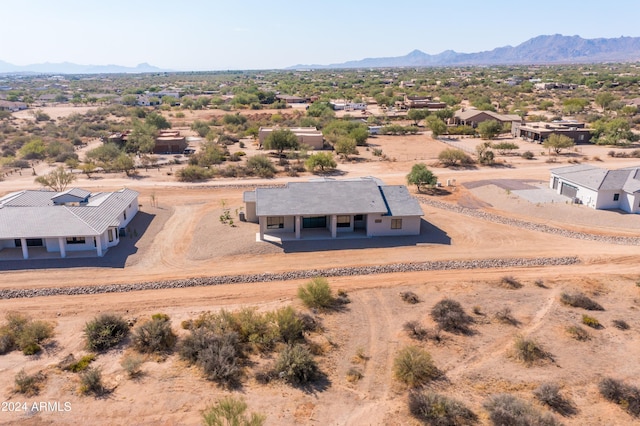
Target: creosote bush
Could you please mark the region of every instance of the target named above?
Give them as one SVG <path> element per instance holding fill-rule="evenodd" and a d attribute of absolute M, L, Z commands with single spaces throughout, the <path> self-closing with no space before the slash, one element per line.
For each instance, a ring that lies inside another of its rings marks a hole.
<path fill-rule="evenodd" d="M 81 373 L 80 378 L 80 384 L 81 382 L 80 391 L 83 394 L 94 394 L 95 396 L 99 396 L 105 393 L 106 390 L 103 384 L 102 379 L 102 374 L 100 369 L 91 367 Z"/>
<path fill-rule="evenodd" d="M 418 296 L 413 292 L 409 291 L 405 292 L 401 292 L 400 295 L 403 301 L 404 301 L 410 304 L 416 304 L 420 302 L 420 300 Z"/>
<path fill-rule="evenodd" d="M 300 286 L 298 289 L 298 296 L 308 308 L 317 309 L 328 309 L 334 306 L 335 300 L 328 282 L 324 277 L 316 277 L 304 285 Z"/>
<path fill-rule="evenodd" d="M 241 375 L 241 367 L 238 360 L 242 356 L 238 335 L 235 331 L 229 331 L 223 334 L 218 334 L 212 330 L 205 327 L 197 328 L 191 330 L 191 334 L 184 338 L 179 351 L 182 358 L 191 363 L 201 367 L 207 379 L 231 386 L 236 385 Z"/>
<path fill-rule="evenodd" d="M 126 321 L 120 315 L 108 314 L 101 314 L 92 320 L 86 323 L 84 332 L 86 340 L 86 345 L 89 350 L 96 351 L 103 351 L 115 346 L 121 342 L 129 334 L 129 327 Z"/>
<path fill-rule="evenodd" d="M 602 306 L 585 295 L 581 293 L 562 293 L 560 299 L 563 304 L 574 307 L 581 308 L 588 310 L 592 310 L 603 311 L 604 309 Z"/>
<path fill-rule="evenodd" d="M 620 380 L 609 378 L 605 378 L 599 382 L 598 387 L 600 394 L 606 399 L 619 405 L 632 416 L 636 417 L 640 417 L 640 389 L 634 386 L 628 385 Z"/>
<path fill-rule="evenodd" d="M 473 321 L 471 317 L 466 314 L 459 302 L 446 298 L 435 304 L 431 311 L 431 316 L 441 329 L 455 333 L 466 333 L 469 331 L 468 327 Z"/>
<path fill-rule="evenodd" d="M 564 416 L 569 416 L 575 414 L 576 410 L 572 402 L 564 398 L 560 393 L 560 387 L 554 383 L 542 383 L 533 393 L 536 399 L 541 403 L 549 407 L 556 412 Z"/>
<path fill-rule="evenodd" d="M 394 375 L 397 380 L 411 387 L 416 387 L 424 384 L 440 376 L 440 373 L 433 362 L 430 354 L 421 348 L 414 346 L 407 346 L 398 353 L 394 360 Z"/>
<path fill-rule="evenodd" d="M 293 385 L 303 385 L 316 379 L 319 373 L 319 369 L 310 351 L 306 346 L 299 344 L 289 345 L 282 350 L 277 359 L 273 370 L 277 373 L 278 377 Z"/>
<path fill-rule="evenodd" d="M 171 322 L 168 316 L 161 314 L 154 314 L 151 320 L 145 322 L 134 329 L 132 335 L 133 344 L 136 350 L 143 353 L 166 353 L 172 350 L 176 342 L 177 338 L 171 328 Z"/>
<path fill-rule="evenodd" d="M 507 307 L 505 307 L 496 312 L 495 317 L 498 321 L 504 324 L 509 324 L 514 326 L 518 326 L 519 322 L 512 314 L 511 308 Z"/>
<path fill-rule="evenodd" d="M 22 370 L 16 374 L 14 381 L 15 381 L 15 389 L 17 393 L 23 394 L 27 396 L 32 396 L 37 395 L 40 391 L 42 385 L 46 379 L 46 376 L 41 372 L 31 375 L 27 374 L 23 368 Z"/>
<path fill-rule="evenodd" d="M 221 426 L 225 425 L 234 426 L 262 426 L 266 418 L 263 414 L 252 413 L 248 418 L 245 414 L 248 405 L 243 400 L 230 397 L 226 397 L 218 402 L 207 407 L 202 414 L 204 426 Z"/>
<path fill-rule="evenodd" d="M 514 357 L 518 360 L 528 365 L 530 365 L 549 356 L 535 340 L 527 338 L 521 335 L 516 337 L 514 345 Z"/>
<path fill-rule="evenodd" d="M 534 407 L 526 402 L 509 394 L 496 394 L 483 403 L 483 407 L 489 412 L 489 418 L 494 426 L 501 426 L 505 425 L 516 426 L 528 426 L 532 425 L 539 426 L 555 426 L 561 424 L 549 413 L 542 413 Z"/>
<path fill-rule="evenodd" d="M 517 279 L 512 276 L 503 276 L 500 281 L 500 285 L 505 288 L 512 289 L 518 289 L 522 287 L 522 285 Z"/>
<path fill-rule="evenodd" d="M 41 351 L 41 343 L 42 343 L 53 336 L 53 325 L 47 322 L 37 320 L 33 320 L 27 316 L 16 312 L 10 312 L 6 314 L 6 324 L 0 326 L 0 355 L 17 349 L 21 350 L 26 355 L 32 355 Z"/>
<path fill-rule="evenodd" d="M 426 424 L 437 425 L 468 425 L 477 423 L 477 415 L 462 403 L 454 399 L 430 391 L 423 390 L 409 392 L 409 397 L 408 404 L 410 413 L 416 418 Z"/>

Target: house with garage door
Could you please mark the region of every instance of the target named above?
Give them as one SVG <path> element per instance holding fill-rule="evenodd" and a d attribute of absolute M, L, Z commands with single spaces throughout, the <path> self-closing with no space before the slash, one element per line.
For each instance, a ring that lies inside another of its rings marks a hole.
<path fill-rule="evenodd" d="M 116 246 L 125 232 L 125 228 L 138 212 L 138 193 L 132 190 L 124 189 L 114 192 L 92 192 L 82 189 L 74 188 L 61 192 L 42 190 L 25 190 L 8 194 L 0 198 L 0 250 L 16 248 L 20 248 L 24 259 L 29 259 L 29 251 L 37 248 L 43 248 L 48 252 L 58 252 L 63 259 L 68 252 L 77 251 L 95 251 L 97 256 L 103 256 L 110 247 Z"/>
<path fill-rule="evenodd" d="M 356 236 L 364 236 L 369 237 L 419 235 L 423 211 L 418 202 L 403 185 L 386 185 L 376 178 L 363 178 L 354 180 L 341 180 L 323 179 L 304 182 L 293 182 L 279 188 L 258 188 L 244 193 L 245 210 L 246 220 L 259 224 L 259 239 L 264 240 L 265 234 L 295 239 L 322 236 L 329 238 Z"/>
<path fill-rule="evenodd" d="M 595 209 L 619 209 L 629 213 L 640 213 L 640 167 L 632 167 L 614 170 L 609 170 L 587 165 L 577 165 L 551 169 L 550 187 L 559 193 L 568 197 L 574 201 L 588 206 Z"/>

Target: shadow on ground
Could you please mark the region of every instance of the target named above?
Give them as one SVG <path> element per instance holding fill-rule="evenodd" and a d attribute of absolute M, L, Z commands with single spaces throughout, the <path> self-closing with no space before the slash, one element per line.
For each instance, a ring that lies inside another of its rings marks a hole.
<path fill-rule="evenodd" d="M 83 267 L 124 268 L 127 259 L 138 251 L 137 244 L 149 227 L 156 215 L 141 211 L 139 211 L 131 222 L 127 225 L 128 232 L 126 236 L 122 237 L 120 243 L 116 246 L 109 249 L 103 257 L 92 256 L 94 257 L 41 258 L 41 259 L 36 258 L 11 260 L 7 259 L 0 262 L 0 271 L 24 270 L 37 269 L 49 269 Z"/>
<path fill-rule="evenodd" d="M 284 241 L 280 243 L 272 243 L 282 248 L 285 253 L 306 252 L 336 250 L 344 250 L 400 247 L 413 246 L 421 244 L 428 244 L 451 245 L 451 239 L 443 230 L 424 220 L 421 220 L 420 235 L 414 236 L 382 237 L 344 239 L 304 240 L 288 241 Z"/>

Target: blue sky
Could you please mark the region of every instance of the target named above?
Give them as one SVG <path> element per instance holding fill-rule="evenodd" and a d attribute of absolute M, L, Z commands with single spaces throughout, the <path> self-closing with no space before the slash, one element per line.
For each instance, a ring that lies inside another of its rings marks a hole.
<path fill-rule="evenodd" d="M 68 62 L 99 65 L 114 64 L 132 66 L 145 62 L 164 68 L 179 70 L 269 69 L 301 64 L 330 64 L 371 57 L 402 56 L 416 48 L 432 55 L 450 49 L 460 52 L 477 52 L 507 45 L 516 45 L 538 35 L 550 34 L 579 35 L 585 38 L 640 36 L 640 0 L 522 1 L 489 0 L 484 2 L 461 0 L 456 1 L 438 0 L 383 1 L 375 0 L 319 0 L 312 2 L 301 0 L 15 0 L 4 0 L 1 8 L 0 41 L 0 60 L 19 65 L 46 62 Z"/>

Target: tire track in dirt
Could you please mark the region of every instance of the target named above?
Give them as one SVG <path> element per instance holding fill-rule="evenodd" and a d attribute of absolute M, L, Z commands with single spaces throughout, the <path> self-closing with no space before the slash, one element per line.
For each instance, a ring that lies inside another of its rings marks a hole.
<path fill-rule="evenodd" d="M 525 336 L 534 332 L 542 326 L 546 317 L 553 307 L 561 288 L 556 286 L 548 297 L 544 304 L 535 314 L 532 320 L 523 328 L 517 329 L 503 338 L 497 340 L 484 350 L 470 357 L 452 369 L 446 372 L 446 377 L 450 380 L 459 378 L 469 371 L 474 369 L 489 360 L 504 356 L 508 351 L 512 345 L 514 336 L 518 334 Z"/>

